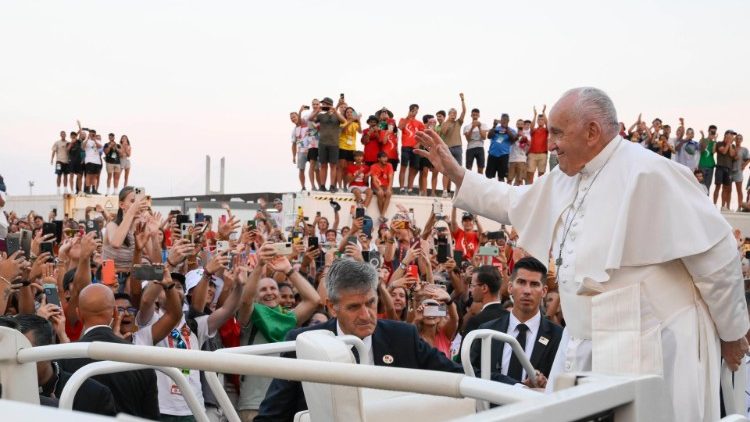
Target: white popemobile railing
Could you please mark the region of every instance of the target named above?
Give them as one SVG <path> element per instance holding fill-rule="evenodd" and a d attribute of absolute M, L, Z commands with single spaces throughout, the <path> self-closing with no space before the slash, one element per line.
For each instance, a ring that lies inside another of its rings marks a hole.
<path fill-rule="evenodd" d="M 503 405 L 459 420 L 464 421 L 531 421 L 543 419 L 548 422 L 579 421 L 606 412 L 613 412 L 616 421 L 671 420 L 662 378 L 656 376 L 622 377 L 591 374 L 570 374 L 559 378 L 559 385 L 569 383 L 569 388 L 546 395 L 470 376 L 430 371 L 328 362 L 310 362 L 260 355 L 294 350 L 293 342 L 243 347 L 214 352 L 169 349 L 95 342 L 48 346 L 31 348 L 26 338 L 15 330 L 0 327 L 0 383 L 2 387 L 0 414 L 7 416 L 23 414 L 27 420 L 39 415 L 51 415 L 49 408 L 22 406 L 7 400 L 39 404 L 35 362 L 68 358 L 89 358 L 103 361 L 83 367 L 68 386 L 80 385 L 81 380 L 95 374 L 149 367 L 161 370 L 175 379 L 174 367 L 195 369 L 214 373 L 208 377 L 210 385 L 225 410 L 232 409 L 215 373 L 236 373 L 319 383 L 419 393 L 458 398 L 470 398 Z M 55 409 L 56 422 L 87 420 L 112 420 Z M 189 392 L 186 397 L 198 420 L 205 420 L 201 404 L 193 402 Z M 60 401 L 69 407 L 75 394 L 71 391 L 64 391 Z M 748 421 L 745 417 L 734 415 L 723 419 L 727 421 Z M 347 344 L 359 346 L 357 339 L 347 339 Z M 524 365 L 527 372 L 534 373 L 527 359 Z M 479 332 L 474 338 L 489 339 Z M 230 411 L 231 419 L 236 421 L 236 412 Z M 489 368 L 482 367 L 481 371 L 488 373 Z M 414 411 L 429 412 L 428 408 Z"/>

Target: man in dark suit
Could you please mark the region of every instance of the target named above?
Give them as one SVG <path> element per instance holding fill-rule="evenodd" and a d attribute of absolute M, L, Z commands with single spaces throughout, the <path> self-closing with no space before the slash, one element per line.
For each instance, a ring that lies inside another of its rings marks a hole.
<path fill-rule="evenodd" d="M 86 379 L 74 397 L 73 410 L 110 416 L 116 416 L 115 404 L 113 396 L 109 389 L 100 383 L 92 379 Z M 37 363 L 37 373 L 41 400 L 43 397 L 55 399 L 59 398 L 72 374 L 61 370 L 58 362 L 42 361 Z M 13 319 L 17 325 L 13 327 L 25 335 L 33 347 L 50 345 L 55 343 L 51 324 L 45 319 L 39 316 L 31 314 L 18 314 Z"/>
<path fill-rule="evenodd" d="M 368 264 L 346 259 L 339 259 L 332 264 L 326 278 L 326 289 L 328 296 L 326 303 L 330 313 L 335 317 L 326 323 L 290 331 L 285 340 L 295 340 L 300 333 L 311 330 L 326 329 L 338 335 L 354 335 L 362 339 L 368 351 L 367 356 L 359 356 L 355 352 L 355 360 L 381 366 L 435 370 L 462 373 L 461 367 L 448 359 L 440 352 L 423 341 L 413 325 L 392 321 L 377 320 L 377 295 L 378 273 Z M 291 421 L 296 413 L 307 409 L 304 393 L 300 382 L 280 379 L 274 379 L 261 405 L 254 422 L 275 421 Z M 295 353 L 285 353 L 283 357 L 296 358 Z"/>
<path fill-rule="evenodd" d="M 473 300 L 473 306 L 481 306 L 480 311 L 476 314 L 467 318 L 462 335 L 464 338 L 467 333 L 476 329 L 481 325 L 487 322 L 508 314 L 508 311 L 502 308 L 499 298 L 499 294 L 502 283 L 502 277 L 497 268 L 491 265 L 484 265 L 475 269 L 473 273 L 470 285 L 470 290 Z"/>
<path fill-rule="evenodd" d="M 148 369 L 95 376 L 93 378 L 106 386 L 113 394 L 117 411 L 144 418 L 155 420 L 159 418 L 158 395 L 155 370 Z M 78 342 L 90 342 L 99 341 L 126 344 L 131 344 L 115 334 L 109 325 L 115 316 L 115 302 L 113 293 L 108 287 L 101 284 L 93 284 L 86 287 L 80 292 L 78 306 L 80 318 L 83 324 L 83 334 Z M 72 373 L 84 366 L 95 361 L 87 358 L 71 359 L 61 361 L 62 370 Z"/>
<path fill-rule="evenodd" d="M 538 387 L 545 387 L 562 335 L 562 328 L 543 317 L 540 311 L 540 304 L 547 292 L 546 281 L 546 266 L 533 257 L 526 257 L 516 262 L 509 285 L 509 291 L 514 303 L 512 311 L 503 315 L 499 318 L 482 324 L 479 328 L 495 330 L 515 336 L 523 348 L 532 365 L 537 371 L 536 378 Z M 492 341 L 490 366 L 491 370 L 491 379 L 509 384 L 522 383 L 530 387 L 529 376 L 522 367 L 519 360 L 514 356 L 510 344 Z M 472 345 L 471 358 L 475 370 L 479 375 L 481 358 L 481 342 L 477 341 Z"/>

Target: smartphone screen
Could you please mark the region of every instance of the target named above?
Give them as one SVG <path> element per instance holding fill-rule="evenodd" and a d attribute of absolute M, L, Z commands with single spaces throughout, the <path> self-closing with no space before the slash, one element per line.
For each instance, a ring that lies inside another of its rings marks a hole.
<path fill-rule="evenodd" d="M 59 308 L 60 302 L 56 284 L 47 283 L 49 284 L 44 284 L 43 288 L 47 303 L 57 305 Z"/>
<path fill-rule="evenodd" d="M 201 213 L 195 213 L 194 219 L 195 223 L 201 223 L 205 221 L 205 214 Z"/>

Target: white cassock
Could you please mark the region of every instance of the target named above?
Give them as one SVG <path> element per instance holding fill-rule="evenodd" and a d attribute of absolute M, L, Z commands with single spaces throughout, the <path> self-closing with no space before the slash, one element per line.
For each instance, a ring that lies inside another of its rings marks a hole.
<path fill-rule="evenodd" d="M 551 255 L 562 260 L 558 270 L 561 304 L 566 327 L 550 377 L 550 386 L 556 373 L 589 371 L 622 374 L 656 374 L 664 376 L 676 421 L 719 420 L 720 339 L 734 341 L 745 335 L 750 327 L 744 296 L 744 285 L 736 242 L 728 224 L 712 204 L 687 168 L 616 136 L 577 176 L 566 176 L 558 167 L 529 186 L 511 186 L 489 180 L 479 174 L 467 172 L 454 201 L 455 206 L 514 227 L 519 234 L 519 246 L 545 264 Z"/>

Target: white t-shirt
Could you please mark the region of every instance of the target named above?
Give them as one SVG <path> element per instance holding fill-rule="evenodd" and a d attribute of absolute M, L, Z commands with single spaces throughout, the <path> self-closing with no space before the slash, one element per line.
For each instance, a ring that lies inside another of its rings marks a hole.
<path fill-rule="evenodd" d="M 524 133 L 522 131 L 518 137 L 517 141 L 512 144 L 511 147 L 509 157 L 509 162 L 527 162 L 527 152 L 530 146 L 529 138 L 526 138 Z"/>
<path fill-rule="evenodd" d="M 84 163 L 88 163 L 97 164 L 101 165 L 101 157 L 98 149 L 94 140 L 88 140 L 85 142 L 84 147 L 85 154 Z"/>
<path fill-rule="evenodd" d="M 484 142 L 481 138 L 481 131 L 488 131 L 489 129 L 487 125 L 480 122 L 480 128 L 474 127 L 473 129 L 471 121 L 469 124 L 463 126 L 463 135 L 469 134 L 470 129 L 472 134 L 469 136 L 469 140 L 467 144 L 467 149 L 481 147 L 483 148 Z"/>
<path fill-rule="evenodd" d="M 191 350 L 201 350 L 201 346 L 210 338 L 214 337 L 216 332 L 210 334 L 207 325 L 208 315 L 195 317 L 197 325 L 197 333 L 190 330 L 184 317 L 173 331 L 154 346 L 168 348 L 183 348 Z M 156 370 L 157 377 L 158 397 L 160 413 L 169 415 L 180 416 L 192 415 L 192 413 L 178 388 L 174 383 L 171 378 Z M 138 330 L 135 334 L 133 340 L 135 345 L 153 345 L 151 327 L 160 317 L 155 313 L 150 322 L 147 326 Z M 183 371 L 200 403 L 204 402 L 200 378 L 200 370 L 185 369 Z"/>
<path fill-rule="evenodd" d="M 306 154 L 309 147 L 309 140 L 307 126 L 295 126 L 292 132 L 291 142 L 297 145 L 297 154 Z"/>

